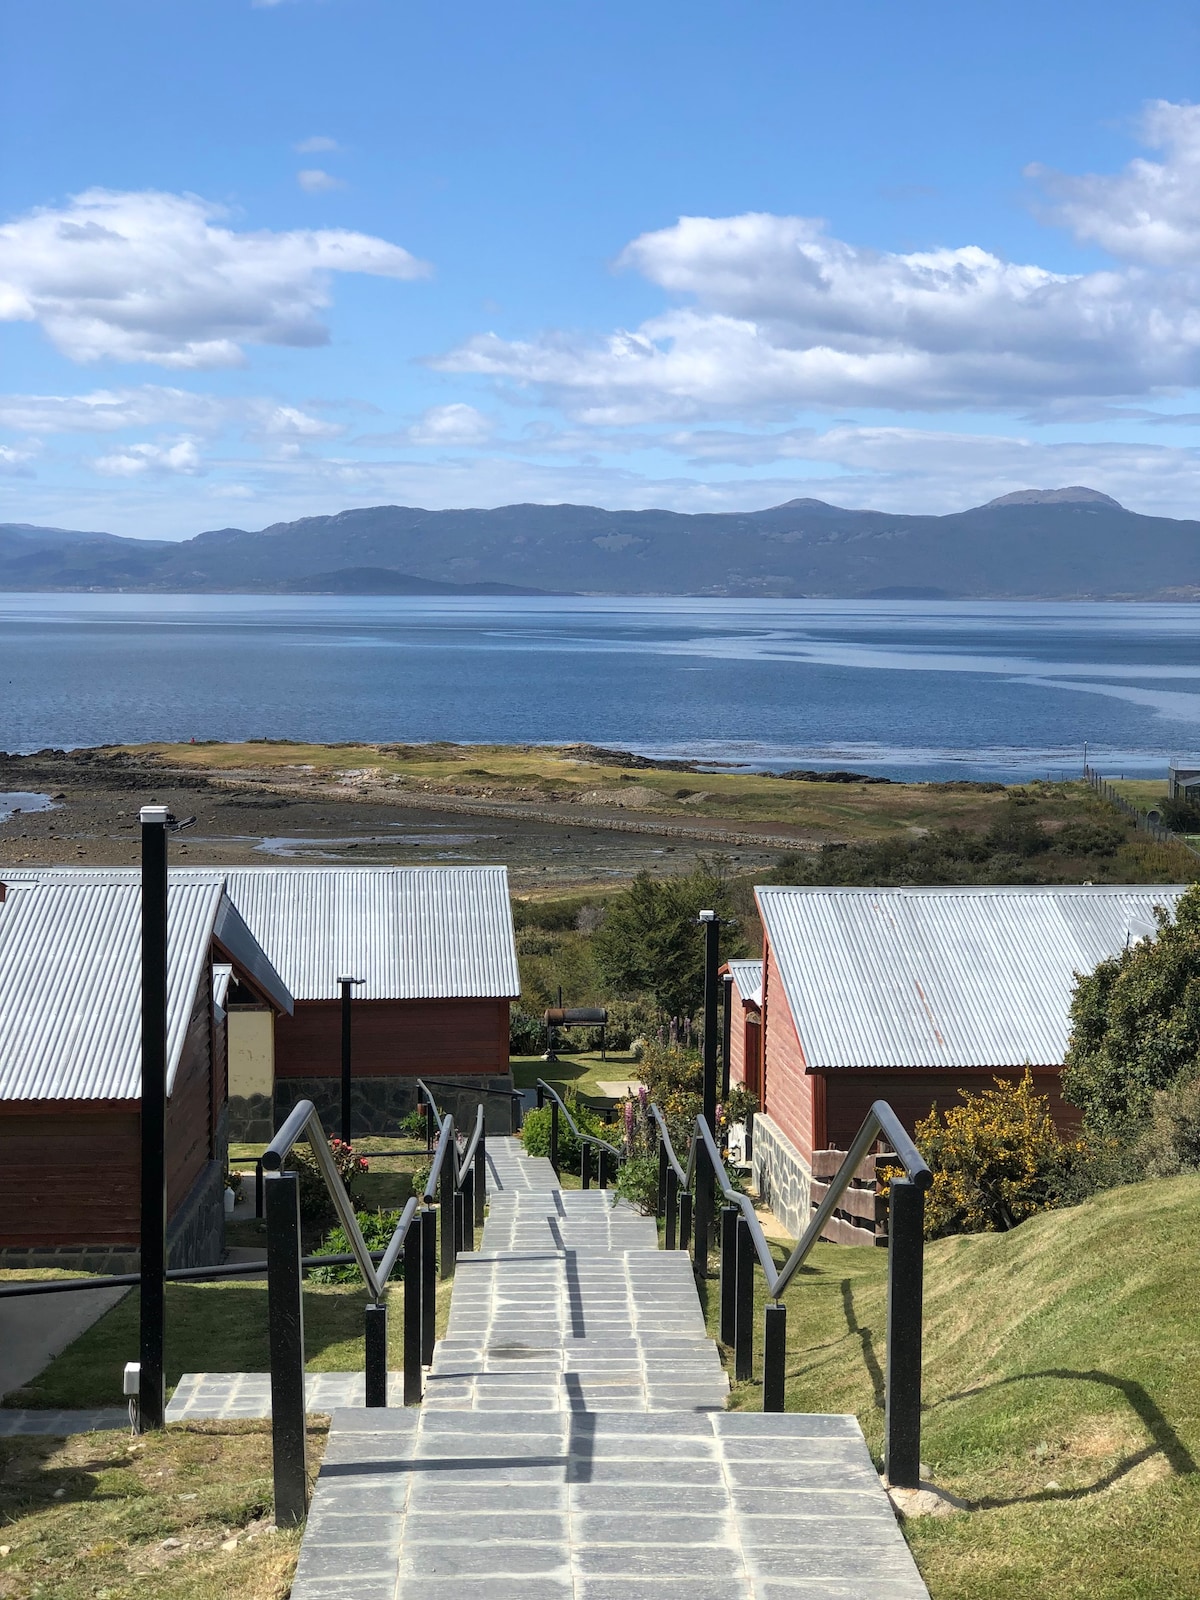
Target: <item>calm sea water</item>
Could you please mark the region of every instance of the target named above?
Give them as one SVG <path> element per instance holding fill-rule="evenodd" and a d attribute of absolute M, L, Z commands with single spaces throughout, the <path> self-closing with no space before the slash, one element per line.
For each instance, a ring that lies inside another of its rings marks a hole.
<path fill-rule="evenodd" d="M 1094 764 L 1111 773 L 1160 773 L 1169 754 L 1200 747 L 1200 608 L 1182 605 L 567 599 L 34 595 L 0 595 L 0 746 L 12 751 L 148 740 L 247 739 L 551 742 L 589 741 L 647 752 L 767 766 L 846 766 L 896 777 L 1022 777 L 1079 771 L 1086 741 Z"/>

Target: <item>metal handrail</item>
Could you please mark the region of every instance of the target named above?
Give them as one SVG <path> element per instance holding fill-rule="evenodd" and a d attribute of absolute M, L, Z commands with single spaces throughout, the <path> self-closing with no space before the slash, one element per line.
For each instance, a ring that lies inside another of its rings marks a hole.
<path fill-rule="evenodd" d="M 549 1093 L 558 1104 L 565 1116 L 571 1130 L 580 1142 L 594 1145 L 609 1152 L 619 1161 L 624 1160 L 624 1152 L 618 1147 L 596 1136 L 583 1132 L 575 1122 L 566 1104 L 555 1088 L 540 1077 L 535 1083 L 538 1090 Z"/>

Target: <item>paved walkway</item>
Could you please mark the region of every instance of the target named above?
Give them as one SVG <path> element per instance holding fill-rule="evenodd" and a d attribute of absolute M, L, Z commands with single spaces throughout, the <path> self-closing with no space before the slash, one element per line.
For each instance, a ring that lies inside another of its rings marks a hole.
<path fill-rule="evenodd" d="M 525 1159 L 516 1140 L 489 1139 L 490 1210 L 479 1252 L 458 1259 L 448 1337 L 437 1345 L 425 1403 L 419 1410 L 336 1410 L 291 1593 L 294 1600 L 879 1600 L 928 1600 L 854 1417 L 725 1413 L 727 1383 L 713 1342 L 707 1340 L 686 1254 L 658 1251 L 655 1225 L 603 1191 L 559 1191 L 548 1163 Z"/>

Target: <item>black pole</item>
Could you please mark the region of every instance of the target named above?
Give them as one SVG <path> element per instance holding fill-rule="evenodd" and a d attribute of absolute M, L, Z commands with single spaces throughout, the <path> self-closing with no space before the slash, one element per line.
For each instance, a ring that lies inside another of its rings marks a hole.
<path fill-rule="evenodd" d="M 444 1159 L 439 1180 L 440 1238 L 440 1275 L 443 1280 L 453 1275 L 457 1245 L 456 1205 L 457 1191 L 453 1180 L 454 1150 L 448 1150 Z"/>
<path fill-rule="evenodd" d="M 728 1100 L 730 1089 L 733 975 L 726 972 L 723 976 L 722 1050 L 721 1055 L 721 1097 L 723 1102 Z"/>
<path fill-rule="evenodd" d="M 731 1348 L 735 1342 L 736 1328 L 736 1283 L 737 1223 L 741 1214 L 737 1206 L 727 1205 L 721 1209 L 720 1226 L 720 1325 L 719 1336 L 721 1343 Z"/>
<path fill-rule="evenodd" d="M 422 1252 L 423 1230 L 421 1214 L 413 1217 L 404 1241 L 403 1372 L 403 1403 L 406 1407 L 421 1403 L 423 1389 L 422 1358 Z"/>
<path fill-rule="evenodd" d="M 668 1167 L 665 1191 L 665 1230 L 664 1245 L 667 1250 L 677 1249 L 678 1195 L 678 1179 L 674 1167 Z"/>
<path fill-rule="evenodd" d="M 711 1133 L 717 1139 L 717 1088 L 719 957 L 720 920 L 713 911 L 701 911 L 699 919 L 705 930 L 705 950 L 702 1113 Z M 702 1151 L 695 1171 L 694 1244 L 694 1269 L 698 1277 L 706 1277 L 713 1218 L 713 1207 L 716 1179 Z"/>
<path fill-rule="evenodd" d="M 141 808 L 141 1096 L 140 1353 L 139 1407 L 141 1428 L 160 1429 L 165 1425 L 165 1306 L 166 1230 L 165 1137 L 167 1041 L 167 807 L 149 806 Z"/>
<path fill-rule="evenodd" d="M 341 1140 L 344 1145 L 352 1145 L 352 988 L 364 980 L 344 976 L 339 978 L 341 994 Z"/>
<path fill-rule="evenodd" d="M 438 1220 L 437 1211 L 431 1206 L 421 1211 L 421 1360 L 424 1365 L 432 1365 L 434 1353 L 436 1320 L 437 1261 L 437 1240 Z"/>
<path fill-rule="evenodd" d="M 280 1527 L 304 1521 L 308 1508 L 308 1480 L 306 1454 L 305 1353 L 303 1320 L 299 1176 L 295 1172 L 276 1171 L 265 1174 L 268 1308 L 275 1520 Z"/>
<path fill-rule="evenodd" d="M 550 1161 L 556 1177 L 559 1173 L 559 1104 L 557 1098 L 551 1100 L 550 1149 Z"/>
<path fill-rule="evenodd" d="M 685 1252 L 689 1249 L 692 1238 L 693 1210 L 693 1197 L 690 1191 L 684 1190 L 679 1194 L 679 1248 Z"/>
<path fill-rule="evenodd" d="M 755 1250 L 750 1226 L 745 1217 L 739 1215 L 736 1226 L 735 1358 L 734 1369 L 735 1381 L 750 1381 L 753 1371 L 754 1309 L 754 1282 Z"/>
<path fill-rule="evenodd" d="M 370 1408 L 387 1408 L 388 1358 L 387 1307 L 385 1302 L 367 1304 L 365 1311 L 364 1369 L 365 1381 L 365 1407 Z"/>
<path fill-rule="evenodd" d="M 581 1188 L 585 1190 L 591 1187 L 591 1147 L 585 1140 L 581 1145 L 580 1153 L 581 1167 Z"/>
<path fill-rule="evenodd" d="M 920 1482 L 924 1192 L 907 1180 L 892 1180 L 889 1195 L 889 1253 L 885 1395 L 884 1476 L 890 1484 L 916 1489 Z"/>
<path fill-rule="evenodd" d="M 658 1216 L 663 1216 L 666 1202 L 667 1180 L 669 1161 L 665 1142 L 660 1140 L 658 1154 L 658 1169 L 657 1212 Z"/>
<path fill-rule="evenodd" d="M 764 1307 L 763 1412 L 784 1412 L 785 1403 L 786 1307 L 777 1301 Z"/>
<path fill-rule="evenodd" d="M 484 1226 L 487 1188 L 486 1133 L 481 1131 L 475 1154 L 473 1193 L 474 1197 L 474 1221 L 480 1228 Z"/>
<path fill-rule="evenodd" d="M 474 1201 L 474 1164 L 464 1173 L 460 1190 L 462 1223 L 461 1227 L 462 1237 L 461 1248 L 468 1253 L 474 1253 L 475 1206 Z"/>

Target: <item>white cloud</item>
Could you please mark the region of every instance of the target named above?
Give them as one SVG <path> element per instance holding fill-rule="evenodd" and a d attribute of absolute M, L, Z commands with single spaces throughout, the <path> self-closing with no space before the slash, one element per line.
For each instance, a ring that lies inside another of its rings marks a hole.
<path fill-rule="evenodd" d="M 427 408 L 414 425 L 396 432 L 362 436 L 354 443 L 373 447 L 398 446 L 459 448 L 483 445 L 492 438 L 495 430 L 491 419 L 469 404 L 454 403 Z"/>
<path fill-rule="evenodd" d="M 344 424 L 324 420 L 299 407 L 267 397 L 217 397 L 155 384 L 111 390 L 102 389 L 79 395 L 0 395 L 0 426 L 29 434 L 106 433 L 153 426 L 182 427 L 211 436 L 231 427 L 244 429 L 250 437 L 289 435 L 310 438 L 335 438 L 347 431 Z"/>
<path fill-rule="evenodd" d="M 305 169 L 297 172 L 297 182 L 305 192 L 313 194 L 323 193 L 346 187 L 343 181 L 321 169 Z"/>
<path fill-rule="evenodd" d="M 140 476 L 150 471 L 191 476 L 204 471 L 200 455 L 194 440 L 182 439 L 171 445 L 164 446 L 151 443 L 141 443 L 128 446 L 94 459 L 92 465 L 96 471 L 106 476 L 128 478 Z"/>
<path fill-rule="evenodd" d="M 33 475 L 32 462 L 35 454 L 33 450 L 4 446 L 0 446 L 0 475 L 15 477 L 29 477 Z"/>
<path fill-rule="evenodd" d="M 1058 202 L 1052 217 L 1072 229 L 1080 239 L 1098 244 L 1116 258 L 1169 267 L 1200 264 L 1200 106 L 1159 101 L 1146 107 L 1139 126 L 1144 145 L 1167 153 L 1163 163 L 1136 158 L 1120 174 L 1072 176 L 1035 164 L 1026 173 L 1039 181 Z"/>
<path fill-rule="evenodd" d="M 1200 385 L 1200 108 L 1158 105 L 1147 114 L 1148 135 L 1170 150 L 1166 164 L 1135 162 L 1119 177 L 1070 179 L 1042 173 L 1060 198 L 1055 217 L 1134 263 L 1075 275 L 1006 260 L 975 245 L 902 253 L 870 250 L 831 236 L 821 219 L 758 213 L 723 218 L 689 217 L 631 241 L 616 265 L 635 270 L 677 302 L 638 326 L 595 338 L 555 331 L 518 341 L 481 333 L 434 363 L 444 370 L 484 375 L 528 386 L 585 424 L 625 426 L 650 421 L 786 415 L 797 410 L 865 406 L 913 410 L 1043 407 L 1071 400 L 1146 396 Z"/>
<path fill-rule="evenodd" d="M 362 273 L 404 280 L 427 275 L 429 268 L 401 247 L 378 238 L 345 230 L 235 231 L 223 223 L 224 211 L 199 197 L 155 192 L 115 192 L 95 189 L 78 196 L 61 208 L 40 208 L 0 228 L 0 320 L 37 320 L 60 352 L 80 363 L 107 358 L 182 369 L 240 365 L 245 344 L 311 346 L 328 342 L 319 314 L 330 302 L 330 279 L 334 272 Z"/>
<path fill-rule="evenodd" d="M 292 147 L 296 152 L 302 154 L 336 152 L 342 148 L 336 139 L 330 137 L 317 135 L 306 138 L 295 143 Z"/>

